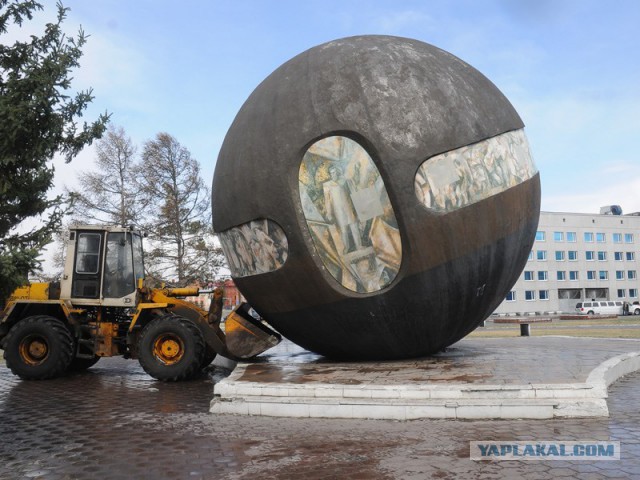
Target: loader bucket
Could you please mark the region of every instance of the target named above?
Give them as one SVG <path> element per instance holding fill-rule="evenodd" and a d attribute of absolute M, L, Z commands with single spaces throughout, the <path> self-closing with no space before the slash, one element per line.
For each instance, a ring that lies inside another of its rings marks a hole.
<path fill-rule="evenodd" d="M 245 302 L 238 307 L 226 318 L 225 325 L 226 346 L 229 352 L 239 359 L 248 359 L 254 357 L 267 350 L 277 345 L 281 340 L 281 336 L 259 320 L 254 318 L 249 313 L 250 306 Z"/>

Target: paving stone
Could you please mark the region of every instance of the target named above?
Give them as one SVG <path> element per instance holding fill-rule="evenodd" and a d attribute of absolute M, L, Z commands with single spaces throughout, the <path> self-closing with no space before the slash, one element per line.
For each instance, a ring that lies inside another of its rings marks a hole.
<path fill-rule="evenodd" d="M 470 478 L 484 479 L 511 478 L 632 478 L 640 476 L 640 414 L 636 404 L 640 394 L 640 373 L 631 374 L 611 386 L 608 401 L 611 417 L 597 419 L 514 420 L 486 421 L 421 420 L 408 422 L 323 419 L 289 419 L 210 414 L 208 410 L 213 388 L 213 375 L 204 375 L 195 381 L 173 384 L 158 382 L 147 376 L 135 362 L 115 358 L 104 359 L 87 372 L 49 381 L 22 382 L 0 366 L 0 478 L 9 480 L 25 478 L 64 479 L 140 479 L 189 478 L 244 480 L 262 478 L 307 480 L 345 478 L 379 479 Z M 469 441 L 491 439 L 536 441 L 599 440 L 614 439 L 621 442 L 622 459 L 618 461 L 544 461 L 474 462 L 469 459 Z"/>

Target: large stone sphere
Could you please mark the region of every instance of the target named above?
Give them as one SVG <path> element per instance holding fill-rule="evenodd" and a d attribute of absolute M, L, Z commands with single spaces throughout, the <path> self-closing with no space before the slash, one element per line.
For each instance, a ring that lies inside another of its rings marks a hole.
<path fill-rule="evenodd" d="M 226 136 L 218 158 L 213 183 L 213 227 L 218 232 L 236 284 L 255 310 L 287 338 L 307 349 L 333 358 L 381 359 L 416 357 L 436 352 L 464 337 L 497 308 L 513 285 L 524 266 L 533 243 L 539 215 L 541 181 L 532 160 L 520 117 L 502 93 L 482 74 L 450 53 L 419 41 L 387 36 L 360 36 L 333 41 L 308 50 L 282 65 L 261 83 L 242 106 Z"/>

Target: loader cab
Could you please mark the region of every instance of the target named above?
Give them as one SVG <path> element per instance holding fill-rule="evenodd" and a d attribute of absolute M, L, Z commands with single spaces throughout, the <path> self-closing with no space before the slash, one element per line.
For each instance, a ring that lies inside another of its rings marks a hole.
<path fill-rule="evenodd" d="M 138 280 L 144 277 L 142 241 L 141 235 L 129 228 L 113 227 L 80 226 L 70 230 L 68 239 L 64 273 L 61 283 L 61 298 L 71 300 L 74 305 L 96 305 L 120 307 L 135 306 Z"/>

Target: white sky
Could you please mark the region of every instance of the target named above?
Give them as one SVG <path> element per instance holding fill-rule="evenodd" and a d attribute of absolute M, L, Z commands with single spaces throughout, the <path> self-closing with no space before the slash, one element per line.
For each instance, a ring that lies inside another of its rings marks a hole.
<path fill-rule="evenodd" d="M 123 127 L 138 146 L 163 130 L 175 136 L 202 164 L 205 181 L 210 182 L 221 143 L 237 111 L 255 87 L 278 66 L 304 50 L 333 39 L 360 34 L 387 34 L 414 38 L 443 48 L 479 69 L 503 91 L 521 115 L 542 180 L 542 210 L 596 213 L 601 205 L 620 204 L 626 214 L 640 210 L 640 163 L 636 143 L 640 138 L 640 4 L 635 0 L 355 0 L 182 0 L 64 0 L 71 11 L 63 26 L 70 36 L 81 26 L 90 36 L 74 85 L 78 88 L 93 87 L 95 98 L 86 117 L 90 120 L 106 110 L 112 114 L 112 123 Z M 73 186 L 76 171 L 92 166 L 93 150 L 88 148 L 68 166 L 57 160 L 56 187 Z M 53 20 L 55 0 L 44 0 L 46 11 L 39 19 Z"/>

